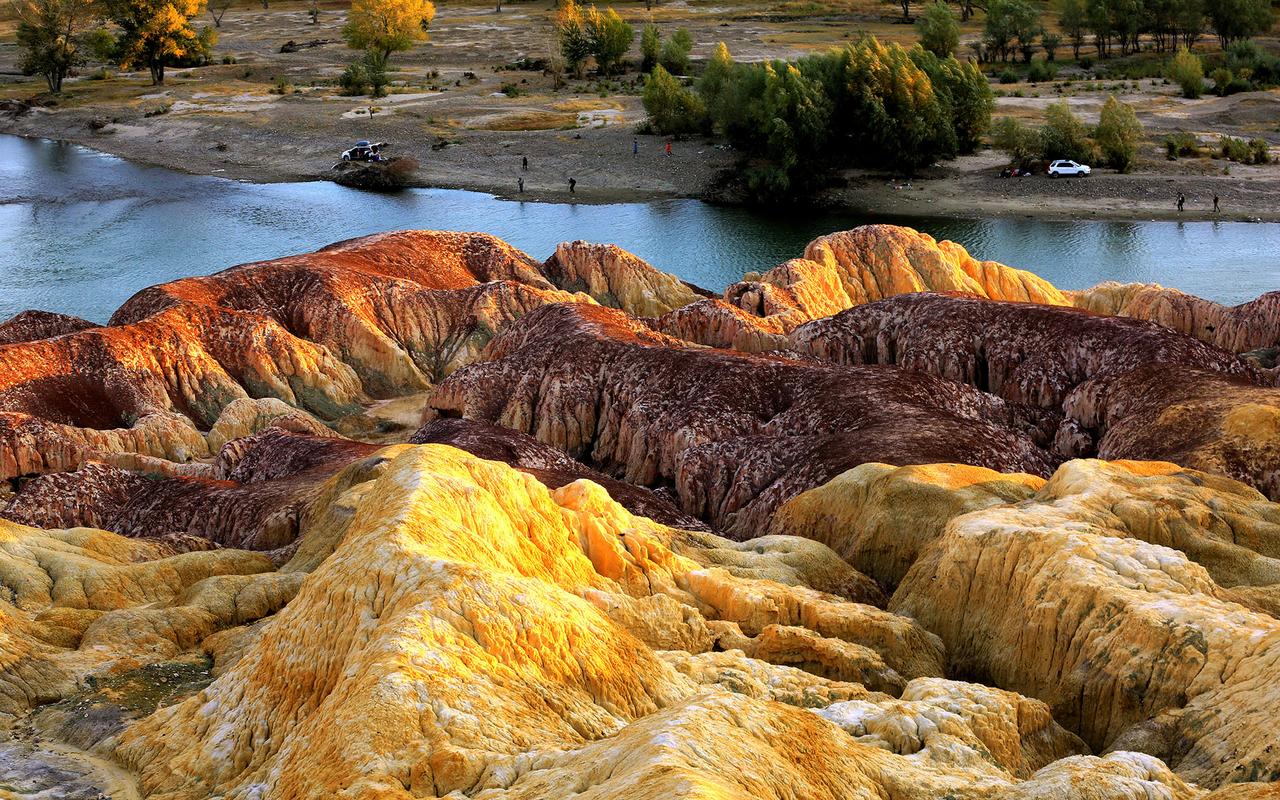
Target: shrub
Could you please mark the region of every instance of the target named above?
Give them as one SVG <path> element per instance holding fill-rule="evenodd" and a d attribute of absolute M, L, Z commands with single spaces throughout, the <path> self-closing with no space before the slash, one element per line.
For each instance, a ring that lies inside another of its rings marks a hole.
<path fill-rule="evenodd" d="M 1258 138 L 1248 141 L 1228 136 L 1223 136 L 1220 141 L 1221 155 L 1231 161 L 1246 164 L 1266 164 L 1270 162 L 1269 146 L 1265 140 Z"/>
<path fill-rule="evenodd" d="M 1108 97 L 1101 112 L 1099 123 L 1095 131 L 1095 139 L 1105 165 L 1113 168 L 1120 172 L 1128 172 L 1136 158 L 1138 145 L 1142 137 L 1143 129 L 1131 106 L 1119 102 L 1113 95 Z"/>
<path fill-rule="evenodd" d="M 1227 87 L 1233 78 L 1232 72 L 1224 67 L 1218 67 L 1212 71 L 1210 77 L 1214 84 L 1214 90 L 1215 94 L 1222 96 L 1226 94 Z"/>
<path fill-rule="evenodd" d="M 1204 74 L 1201 59 L 1184 48 L 1179 49 L 1177 53 L 1170 61 L 1166 68 L 1166 77 L 1181 87 L 1183 97 L 1191 99 L 1197 98 L 1202 94 Z"/>
<path fill-rule="evenodd" d="M 1039 60 L 1032 62 L 1028 69 L 1028 74 L 1027 78 L 1029 82 L 1035 83 L 1052 81 L 1056 76 L 1057 71 L 1055 66 L 1048 61 Z"/>
<path fill-rule="evenodd" d="M 652 130 L 663 134 L 678 135 L 696 132 L 704 127 L 706 112 L 701 98 L 692 90 L 684 86 L 662 66 L 658 65 L 646 78 L 642 98 Z"/>
<path fill-rule="evenodd" d="M 1002 84 L 1016 84 L 1019 80 L 1018 74 L 1013 69 L 1004 69 L 999 76 L 999 82 Z"/>
<path fill-rule="evenodd" d="M 1201 153 L 1198 138 L 1193 134 L 1181 131 L 1166 135 L 1164 142 L 1169 160 L 1175 160 L 1179 157 L 1188 156 L 1197 156 Z"/>
<path fill-rule="evenodd" d="M 661 48 L 660 61 L 661 65 L 669 72 L 676 75 L 687 75 L 690 71 L 690 55 L 693 45 L 692 37 L 685 28 L 679 28 Z"/>
<path fill-rule="evenodd" d="M 992 125 L 992 141 L 994 147 L 1007 153 L 1012 161 L 1024 163 L 1037 156 L 1040 150 L 1040 137 L 1036 131 L 1015 118 L 1002 117 Z"/>
<path fill-rule="evenodd" d="M 508 82 L 501 85 L 499 91 L 503 94 L 510 98 L 517 97 L 524 94 L 524 90 L 518 85 L 513 83 Z"/>
<path fill-rule="evenodd" d="M 1266 164 L 1271 162 L 1268 143 L 1263 139 L 1259 138 L 1255 138 L 1249 141 L 1250 163 L 1255 164 Z"/>

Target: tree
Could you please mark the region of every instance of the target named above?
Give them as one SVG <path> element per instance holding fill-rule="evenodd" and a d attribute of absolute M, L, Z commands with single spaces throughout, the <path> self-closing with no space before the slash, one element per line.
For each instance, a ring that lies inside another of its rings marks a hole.
<path fill-rule="evenodd" d="M 900 6 L 902 10 L 902 19 L 905 21 L 910 21 L 910 16 L 909 12 L 910 0 L 883 0 L 883 2 Z"/>
<path fill-rule="evenodd" d="M 24 74 L 44 76 L 51 93 L 59 93 L 66 76 L 84 60 L 80 45 L 81 27 L 89 17 L 90 0 L 25 0 L 13 4 L 18 21 L 16 42 L 20 50 L 19 68 Z"/>
<path fill-rule="evenodd" d="M 1111 8 L 1108 0 L 1086 0 L 1086 14 L 1088 21 L 1088 26 L 1094 37 L 1095 47 L 1100 58 L 1107 58 L 1109 55 L 1110 39 L 1113 33 Z"/>
<path fill-rule="evenodd" d="M 350 48 L 366 50 L 370 55 L 372 64 L 384 67 L 392 53 L 410 49 L 415 43 L 426 40 L 428 28 L 435 14 L 435 6 L 428 0 L 354 0 L 342 33 Z"/>
<path fill-rule="evenodd" d="M 1191 99 L 1199 97 L 1203 91 L 1203 67 L 1200 58 L 1185 48 L 1180 48 L 1171 60 L 1166 68 L 1166 76 L 1181 87 L 1183 97 Z"/>
<path fill-rule="evenodd" d="M 1015 45 L 1022 53 L 1025 61 L 1029 62 L 1035 46 L 1035 41 L 1043 31 L 1036 8 L 1023 0 L 992 0 L 989 6 L 984 35 L 989 51 L 993 51 L 1003 61 L 1007 61 Z"/>
<path fill-rule="evenodd" d="M 114 50 L 115 59 L 121 68 L 130 69 L 136 66 L 146 66 L 155 85 L 163 85 L 165 65 L 198 59 L 208 54 L 216 40 L 216 34 L 208 27 L 197 33 L 190 21 L 204 11 L 204 0 L 104 0 L 103 15 L 119 28 L 119 34 L 115 37 Z"/>
<path fill-rule="evenodd" d="M 645 80 L 642 98 L 651 126 L 659 133 L 674 135 L 696 132 L 704 126 L 705 108 L 699 95 L 684 86 L 661 65 L 657 65 Z"/>
<path fill-rule="evenodd" d="M 921 47 L 941 58 L 955 54 L 959 40 L 959 26 L 954 15 L 944 1 L 939 0 L 928 6 L 916 24 L 919 34 Z"/>
<path fill-rule="evenodd" d="M 1061 46 L 1061 36 L 1055 33 L 1045 32 L 1041 38 L 1041 45 L 1045 52 L 1047 61 L 1051 62 L 1055 61 L 1056 53 L 1057 49 Z"/>
<path fill-rule="evenodd" d="M 625 22 L 612 7 L 601 13 L 593 4 L 586 12 L 583 18 L 585 31 L 590 45 L 590 52 L 596 59 L 597 67 L 601 74 L 608 74 L 616 70 L 633 42 L 635 36 L 633 27 Z"/>
<path fill-rule="evenodd" d="M 1074 59 L 1078 60 L 1080 56 L 1080 50 L 1085 40 L 1087 25 L 1087 17 L 1084 0 L 1060 0 L 1057 7 L 1059 14 L 1059 27 L 1065 34 L 1072 47 Z"/>
<path fill-rule="evenodd" d="M 1137 149 L 1143 134 L 1143 127 L 1137 119 L 1132 107 L 1119 101 L 1112 94 L 1104 104 L 1094 138 L 1100 150 L 1104 164 L 1121 172 L 1128 172 L 1136 159 Z"/>
<path fill-rule="evenodd" d="M 1007 153 L 1012 161 L 1022 166 L 1040 154 L 1040 138 L 1038 132 L 1015 118 L 1003 116 L 992 125 L 992 141 L 994 147 Z"/>
<path fill-rule="evenodd" d="M 661 50 L 661 37 L 660 32 L 656 25 L 649 23 L 644 26 L 641 35 L 641 53 L 642 57 L 641 72 L 648 73 L 658 64 Z"/>
<path fill-rule="evenodd" d="M 220 28 L 222 19 L 227 11 L 233 4 L 235 0 L 209 0 L 208 5 L 208 10 L 214 22 L 215 26 Z"/>
<path fill-rule="evenodd" d="M 970 153 L 976 149 L 990 126 L 995 99 L 989 82 L 976 63 L 969 61 L 962 63 L 952 57 L 940 58 L 918 46 L 911 51 L 912 60 L 927 75 L 946 117 L 950 119 L 955 136 L 955 146 L 959 153 Z"/>
<path fill-rule="evenodd" d="M 563 0 L 556 15 L 554 24 L 561 52 L 567 68 L 580 77 L 586 60 L 591 54 L 591 42 L 586 31 L 584 17 L 581 7 L 573 0 Z"/>
<path fill-rule="evenodd" d="M 1233 42 L 1249 38 L 1267 32 L 1273 23 L 1270 0 L 1205 0 L 1205 11 L 1215 32 L 1224 48 Z"/>
<path fill-rule="evenodd" d="M 687 29 L 682 27 L 677 29 L 668 41 L 662 47 L 660 59 L 661 63 L 669 72 L 679 75 L 688 75 L 691 65 L 690 56 L 693 46 L 693 40 Z"/>
<path fill-rule="evenodd" d="M 1047 160 L 1068 159 L 1084 162 L 1089 160 L 1093 150 L 1084 124 L 1074 115 L 1065 99 L 1049 105 L 1046 111 L 1046 121 L 1040 130 L 1041 146 L 1041 156 Z"/>

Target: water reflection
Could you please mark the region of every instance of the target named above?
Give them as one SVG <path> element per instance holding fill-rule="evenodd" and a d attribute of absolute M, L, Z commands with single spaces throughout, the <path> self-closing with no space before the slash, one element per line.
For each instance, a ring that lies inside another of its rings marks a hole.
<path fill-rule="evenodd" d="M 543 259 L 559 241 L 578 239 L 615 243 L 694 283 L 718 290 L 750 270 L 763 270 L 799 254 L 814 236 L 872 221 L 898 222 L 959 242 L 977 256 L 1031 269 L 1063 288 L 1083 288 L 1105 280 L 1155 281 L 1226 302 L 1238 302 L 1280 287 L 1280 224 L 1148 222 L 1122 223 L 924 218 L 879 218 L 837 213 L 792 213 L 711 206 L 697 201 L 671 200 L 646 204 L 569 205 L 499 200 L 484 194 L 444 190 L 419 190 L 387 196 L 360 193 L 327 183 L 252 185 L 143 167 L 75 146 L 0 136 L 0 318 L 33 306 L 104 321 L 132 293 L 148 285 L 186 275 L 209 273 L 235 264 L 305 251 L 342 239 L 395 228 L 429 228 L 488 231 Z"/>

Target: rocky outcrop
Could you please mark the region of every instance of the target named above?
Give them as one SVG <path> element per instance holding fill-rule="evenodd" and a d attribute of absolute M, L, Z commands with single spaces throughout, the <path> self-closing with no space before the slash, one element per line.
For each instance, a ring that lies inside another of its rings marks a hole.
<path fill-rule="evenodd" d="M 944 638 L 952 671 L 1048 701 L 1056 719 L 1079 733 L 1092 748 L 1140 749 L 1167 761 L 1184 779 L 1211 788 L 1227 782 L 1280 779 L 1280 754 L 1274 746 L 1274 720 L 1280 712 L 1280 692 L 1265 676 L 1280 665 L 1280 620 L 1231 602 L 1237 597 L 1215 582 L 1274 585 L 1280 578 L 1275 559 L 1280 509 L 1243 485 L 1166 465 L 1077 461 L 1065 465 L 1030 501 L 975 511 L 952 519 L 932 546 L 924 550 L 896 590 L 891 607 L 914 618 Z"/>
<path fill-rule="evenodd" d="M 1015 402 L 1046 408 L 1060 408 L 1068 394 L 1083 382 L 1120 375 L 1157 364 L 1173 372 L 1194 368 L 1232 375 L 1248 375 L 1246 368 L 1232 354 L 1150 322 L 1102 316 L 1067 308 L 1022 303 L 995 302 L 974 297 L 924 293 L 900 296 L 864 305 L 800 327 L 789 336 L 791 349 L 839 364 L 889 364 L 967 384 Z"/>
<path fill-rule="evenodd" d="M 667 273 L 660 271 L 636 256 L 613 245 L 575 241 L 560 244 L 543 266 L 546 275 L 556 286 L 567 291 L 586 293 L 602 305 L 623 310 L 636 317 L 657 317 L 698 300 L 710 293 L 690 285 Z"/>
<path fill-rule="evenodd" d="M 1060 436 L 1065 442 L 1060 449 L 1067 455 L 1097 455 L 1104 458 L 1128 458 L 1172 461 L 1196 469 L 1227 475 L 1252 485 L 1274 500 L 1280 500 L 1280 389 L 1255 385 L 1244 379 L 1201 369 L 1172 370 L 1162 365 L 1151 365 L 1117 376 L 1090 381 L 1080 385 L 1064 402 L 1066 417 Z"/>
<path fill-rule="evenodd" d="M 192 698 L 160 709 L 123 734 L 116 756 L 138 776 L 143 794 L 183 797 L 211 793 L 271 798 L 343 791 L 353 795 L 543 798 L 580 786 L 599 797 L 685 797 L 723 794 L 758 798 L 872 796 L 941 798 L 969 794 L 998 797 L 1139 796 L 1149 788 L 1180 799 L 1197 794 L 1155 758 L 1133 753 L 1083 757 L 1081 741 L 1054 723 L 1045 704 L 1013 693 L 922 675 L 896 687 L 899 700 L 852 683 L 775 664 L 809 648 L 808 667 L 866 672 L 876 658 L 915 671 L 932 661 L 930 638 L 904 620 L 784 581 L 816 575 L 835 556 L 821 547 L 798 570 L 768 579 L 740 577 L 688 551 L 684 534 L 630 515 L 591 483 L 577 482 L 553 491 L 503 465 L 437 446 L 385 450 L 379 465 L 343 493 L 343 533 L 310 531 L 337 546 L 232 666 Z M 740 641 L 754 649 L 717 652 L 713 643 Z M 767 572 L 774 560 L 767 549 L 754 559 Z"/>
<path fill-rule="evenodd" d="M 49 338 L 92 328 L 97 326 L 93 323 L 76 317 L 38 310 L 26 310 L 0 323 L 0 345 L 10 344 Z"/>
<path fill-rule="evenodd" d="M 1270 292 L 1251 301 L 1230 307 L 1154 284 L 1125 284 L 1106 282 L 1084 291 L 1066 293 L 1074 305 L 1094 312 L 1148 320 L 1236 353 L 1280 346 L 1280 292 Z"/>
<path fill-rule="evenodd" d="M 590 480 L 604 487 L 611 497 L 633 514 L 651 519 L 662 524 L 692 530 L 709 530 L 704 522 L 683 512 L 668 498 L 657 492 L 609 477 L 567 456 L 560 450 L 512 429 L 480 422 L 455 419 L 437 419 L 421 427 L 408 441 L 413 444 L 447 444 L 488 460 L 499 461 L 532 475 L 549 488 L 554 489 L 580 479 Z"/>
<path fill-rule="evenodd" d="M 499 424 L 534 436 L 605 473 L 637 485 L 672 487 L 681 509 L 737 536 L 749 537 L 763 532 L 774 509 L 791 497 L 867 460 L 901 464 L 963 461 L 1006 470 L 1048 474 L 1053 459 L 1036 445 L 1036 416 L 1028 411 L 957 383 L 889 367 L 837 367 L 695 348 L 653 331 L 620 312 L 597 306 L 561 304 L 534 311 L 493 341 L 486 360 L 461 369 L 439 386 L 431 405 L 440 414 Z"/>

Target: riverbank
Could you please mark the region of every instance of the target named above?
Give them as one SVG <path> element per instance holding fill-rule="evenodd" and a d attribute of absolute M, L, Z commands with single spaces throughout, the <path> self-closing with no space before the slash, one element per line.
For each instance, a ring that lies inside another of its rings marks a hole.
<path fill-rule="evenodd" d="M 455 131 L 447 138 L 423 137 L 419 121 L 402 112 L 375 116 L 369 134 L 356 130 L 338 114 L 316 113 L 333 99 L 289 97 L 251 113 L 175 112 L 159 116 L 120 117 L 98 128 L 109 108 L 35 109 L 21 116 L 0 118 L 0 132 L 66 141 L 147 165 L 259 183 L 308 181 L 323 177 L 345 142 L 360 135 L 392 143 L 391 152 L 416 158 L 421 166 L 413 181 L 414 186 L 465 189 L 532 201 L 596 203 L 637 202 L 671 198 L 725 199 L 715 187 L 735 168 L 736 153 L 713 140 L 698 138 L 673 142 L 668 157 L 665 138 L 632 133 L 632 126 L 620 124 L 566 131 Z M 1121 175 L 1098 169 L 1089 179 L 1051 180 L 1043 175 L 1014 180 L 997 177 L 1006 159 L 1000 152 L 987 151 L 933 167 L 913 179 L 854 169 L 844 175 L 845 185 L 814 199 L 830 211 L 962 217 L 1122 220 L 1164 219 L 1179 220 L 1280 221 L 1280 167 L 1230 165 L 1230 175 L 1222 174 L 1224 164 L 1208 159 L 1146 165 L 1137 174 Z M 621 119 L 638 123 L 643 110 L 619 109 Z M 1188 199 L 1182 214 L 1175 209 L 1179 191 Z M 173 86 L 166 97 L 179 97 L 185 92 Z M 1213 212 L 1213 195 L 1220 196 L 1220 212 Z M 575 192 L 569 193 L 568 179 L 576 180 Z"/>

